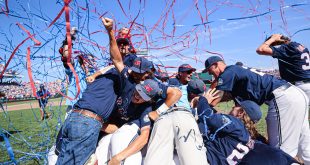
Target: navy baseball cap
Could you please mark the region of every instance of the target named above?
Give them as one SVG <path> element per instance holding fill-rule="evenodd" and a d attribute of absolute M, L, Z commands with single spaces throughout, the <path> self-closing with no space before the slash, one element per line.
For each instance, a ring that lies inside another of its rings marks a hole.
<path fill-rule="evenodd" d="M 159 87 L 158 83 L 155 81 L 151 79 L 148 79 L 144 81 L 139 84 L 137 84 L 135 88 L 136 88 L 136 90 L 139 94 L 145 101 L 149 101 L 159 93 L 160 93 L 161 89 Z"/>
<path fill-rule="evenodd" d="M 248 100 L 240 101 L 240 100 L 236 98 L 237 99 L 235 99 L 238 104 L 245 110 L 247 114 L 254 123 L 256 123 L 261 119 L 262 115 L 262 113 L 260 109 L 260 106 L 256 103 L 252 101 Z"/>
<path fill-rule="evenodd" d="M 123 62 L 127 67 L 129 67 L 133 66 L 134 60 L 138 57 L 134 54 L 129 54 L 125 56 Z"/>
<path fill-rule="evenodd" d="M 40 88 L 44 88 L 44 84 L 40 84 Z"/>
<path fill-rule="evenodd" d="M 169 77 L 168 73 L 164 72 L 160 72 L 160 77 L 163 78 L 169 79 Z"/>
<path fill-rule="evenodd" d="M 217 62 L 222 61 L 224 60 L 220 57 L 218 56 L 212 56 L 208 58 L 205 62 L 205 70 L 204 68 L 203 73 L 207 72 L 207 71 L 210 67 L 211 65 Z"/>
<path fill-rule="evenodd" d="M 130 44 L 130 41 L 126 38 L 117 38 L 116 40 L 117 44 L 121 44 L 128 45 Z"/>
<path fill-rule="evenodd" d="M 141 57 L 138 57 L 134 59 L 133 64 L 130 68 L 133 72 L 140 73 L 144 73 L 148 71 L 152 71 L 151 70 L 153 67 L 153 63 L 149 61 L 145 58 Z"/>
<path fill-rule="evenodd" d="M 206 86 L 202 80 L 200 79 L 193 79 L 189 81 L 187 88 L 188 93 L 193 93 L 199 95 L 206 91 Z"/>
<path fill-rule="evenodd" d="M 193 71 L 193 72 L 197 70 L 196 69 L 192 67 L 190 66 L 192 65 L 187 64 L 183 64 L 179 66 L 178 71 L 178 72 L 182 72 Z"/>

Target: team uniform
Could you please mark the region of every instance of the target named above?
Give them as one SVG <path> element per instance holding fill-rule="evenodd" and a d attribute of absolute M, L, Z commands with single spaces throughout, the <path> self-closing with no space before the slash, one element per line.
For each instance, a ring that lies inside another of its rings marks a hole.
<path fill-rule="evenodd" d="M 98 160 L 98 164 L 103 164 L 107 162 L 113 155 L 118 154 L 114 151 L 118 151 L 121 149 L 125 149 L 128 145 L 137 135 L 139 128 L 137 125 L 133 124 L 124 125 L 128 122 L 132 120 L 137 119 L 134 108 L 129 108 L 131 104 L 131 99 L 134 92 L 136 83 L 135 83 L 133 78 L 129 76 L 128 70 L 127 66 L 120 72 L 121 78 L 120 88 L 122 88 L 122 91 L 120 95 L 117 99 L 116 103 L 113 109 L 114 109 L 110 119 L 109 118 L 109 123 L 115 124 L 119 127 L 118 132 L 114 137 L 118 137 L 123 134 L 123 132 L 127 133 L 128 135 L 122 137 L 122 140 L 119 141 L 118 146 L 114 143 L 111 139 L 114 134 L 115 133 L 104 136 L 99 142 L 95 153 Z M 139 162 L 140 157 L 135 155 L 140 155 L 137 153 L 129 157 L 127 162 L 131 163 L 132 159 Z M 143 111 L 137 108 L 137 112 L 143 112 Z M 113 143 L 114 145 L 113 149 L 109 146 Z M 122 128 L 123 124 L 124 127 Z"/>
<path fill-rule="evenodd" d="M 88 85 L 83 94 L 81 99 L 79 99 L 73 108 L 74 108 L 65 121 L 61 129 L 62 137 L 60 148 L 60 153 L 56 164 L 84 164 L 87 160 L 91 154 L 95 152 L 99 134 L 102 126 L 102 122 L 107 121 L 113 110 L 117 97 L 119 93 L 119 88 L 118 88 L 120 79 L 119 74 L 115 69 L 110 69 L 107 73 L 103 75 L 98 77 L 94 82 Z"/>
<path fill-rule="evenodd" d="M 41 91 L 41 89 L 36 93 L 38 97 L 39 108 L 40 107 L 44 112 L 44 109 L 46 106 L 48 102 L 48 98 L 52 95 L 50 93 L 47 89 L 42 89 Z"/>
<path fill-rule="evenodd" d="M 153 165 L 160 164 L 168 165 L 176 163 L 183 164 L 208 164 L 205 154 L 206 150 L 203 144 L 202 136 L 199 131 L 198 126 L 194 117 L 191 110 L 190 105 L 188 101 L 187 84 L 185 85 L 180 82 L 178 78 L 169 79 L 169 86 L 179 88 L 182 93 L 180 100 L 176 103 L 174 107 L 168 110 L 168 112 L 161 114 L 159 118 L 155 121 L 154 125 L 149 142 L 147 153 L 145 159 L 145 164 L 149 165 Z M 197 70 L 186 64 L 182 64 L 178 69 L 178 73 L 183 72 L 193 71 Z M 177 153 L 178 160 L 174 160 L 177 158 L 174 155 L 174 148 Z"/>
<path fill-rule="evenodd" d="M 278 59 L 279 69 L 280 74 L 281 78 L 285 80 L 294 84 L 301 89 L 307 94 L 308 98 L 310 98 L 310 60 L 309 49 L 305 48 L 300 44 L 296 42 L 291 42 L 288 44 L 284 44 L 277 46 L 269 47 L 271 48 L 273 53 L 272 57 Z"/>
<path fill-rule="evenodd" d="M 208 164 L 205 154 L 206 152 L 200 132 L 194 117 L 191 112 L 183 108 L 175 107 L 171 109 L 167 113 L 162 115 L 156 120 L 154 124 L 149 142 L 148 148 L 144 163 L 147 165 L 156 165 L 158 164 L 169 165 L 174 163 L 173 156 L 174 150 L 175 148 L 181 165 L 186 164 L 200 164 L 204 165 Z"/>
<path fill-rule="evenodd" d="M 151 127 L 151 122 L 147 114 L 152 111 L 152 106 L 149 102 L 141 104 L 135 104 L 131 102 L 132 96 L 135 89 L 136 84 L 133 78 L 129 76 L 128 69 L 125 67 L 121 73 L 121 77 L 122 83 L 121 82 L 122 92 L 118 99 L 114 110 L 112 115 L 109 120 L 110 123 L 116 124 L 119 128 L 115 133 L 108 135 L 104 136 L 100 141 L 97 148 L 96 153 L 98 160 L 98 164 L 103 164 L 109 160 L 113 156 L 117 154 L 126 148 L 139 134 L 140 129 L 144 127 Z M 142 160 L 142 156 L 141 152 L 137 152 L 124 160 L 123 163 L 127 165 L 132 164 L 141 164 Z M 167 86 L 160 84 L 158 84 L 161 91 L 157 96 L 157 98 L 165 99 L 167 96 Z"/>
<path fill-rule="evenodd" d="M 231 165 L 232 164 L 249 164 L 253 165 L 270 164 L 275 164 L 288 165 L 296 162 L 291 156 L 278 149 L 256 141 L 252 140 L 248 131 L 242 121 L 235 117 L 230 115 L 220 114 L 214 113 L 215 110 L 209 106 L 208 102 L 205 97 L 200 96 L 199 101 L 197 109 L 199 118 L 198 119 L 199 128 L 203 136 L 205 145 L 207 149 L 207 153 L 208 162 L 211 164 Z"/>
<path fill-rule="evenodd" d="M 223 73 L 219 76 L 217 89 L 223 91 L 231 93 L 234 98 L 239 98 L 242 100 L 251 100 L 255 102 L 259 105 L 265 103 L 269 106 L 268 113 L 266 118 L 268 135 L 268 139 L 271 146 L 278 147 L 290 155 L 294 157 L 298 154 L 302 155 L 303 160 L 310 163 L 310 133 L 308 119 L 308 99 L 305 93 L 300 89 L 283 80 L 280 80 L 270 75 L 258 73 L 252 70 L 243 68 L 239 66 L 232 65 L 226 67 Z"/>
<path fill-rule="evenodd" d="M 115 124 L 120 127 L 117 131 L 111 134 L 105 136 L 99 141 L 98 146 L 95 153 L 98 160 L 98 165 L 105 164 L 113 156 L 119 153 L 125 149 L 131 142 L 135 140 L 135 138 L 139 136 L 140 129 L 144 127 L 151 127 L 151 122 L 147 114 L 152 111 L 152 107 L 149 103 L 145 103 L 141 105 L 139 104 L 135 104 L 131 103 L 128 108 L 126 116 L 124 116 L 115 111 L 113 113 L 110 119 L 110 122 Z M 122 161 L 122 164 L 128 165 L 131 164 L 141 164 L 142 160 L 142 155 L 141 150 Z"/>
<path fill-rule="evenodd" d="M 182 165 L 183 164 L 208 164 L 205 154 L 206 150 L 203 144 L 202 137 L 195 119 L 191 112 L 187 96 L 187 85 L 181 85 L 178 80 L 170 79 L 169 83 L 176 81 L 176 84 L 169 84 L 169 86 L 176 86 L 180 85 L 179 87 L 182 92 L 182 96 L 180 100 L 176 104 L 176 106 L 170 109 L 156 120 L 154 124 L 149 142 L 148 148 L 144 163 L 148 165 L 155 165 L 159 164 L 168 165 L 178 162 Z M 178 156 L 178 160 L 174 160 L 174 150 L 175 148 Z"/>

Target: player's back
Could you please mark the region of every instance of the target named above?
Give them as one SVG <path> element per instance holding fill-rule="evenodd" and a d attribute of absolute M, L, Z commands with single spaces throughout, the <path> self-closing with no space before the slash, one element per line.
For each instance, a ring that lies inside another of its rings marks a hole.
<path fill-rule="evenodd" d="M 278 59 L 279 67 L 280 77 L 289 82 L 293 82 L 297 81 L 308 80 L 310 79 L 310 61 L 309 50 L 300 44 L 296 42 L 291 42 L 288 44 L 284 44 L 280 46 L 276 46 L 272 48 L 273 50 L 273 57 Z"/>
<path fill-rule="evenodd" d="M 109 116 L 112 111 L 116 101 L 117 95 L 119 95 L 120 91 L 119 85 L 120 83 L 120 76 L 118 72 L 114 69 L 110 69 L 107 73 L 96 78 L 95 81 L 87 85 L 87 87 L 84 92 L 81 99 L 80 98 L 74 106 L 74 108 L 85 109 L 93 112 L 99 115 L 105 119 Z"/>
<path fill-rule="evenodd" d="M 249 153 L 244 156 L 240 164 L 241 165 L 279 165 L 290 165 L 294 163 L 297 163 L 294 158 L 289 155 L 283 151 L 277 148 L 269 146 L 266 144 L 261 143 L 259 142 L 255 142 L 254 149 L 250 150 Z"/>
<path fill-rule="evenodd" d="M 218 84 L 217 89 L 230 92 L 235 97 L 239 97 L 245 100 L 250 100 L 254 101 L 258 104 L 261 105 L 272 96 L 272 91 L 277 88 L 287 83 L 283 80 L 280 80 L 271 75 L 266 74 L 259 72 L 254 69 L 241 67 L 236 65 L 226 66 L 225 72 L 220 75 Z"/>
<path fill-rule="evenodd" d="M 250 141 L 250 136 L 247 130 L 242 122 L 238 119 L 234 117 L 229 115 L 219 114 L 211 115 L 207 121 L 209 129 L 212 135 L 207 138 L 204 135 L 205 144 L 207 151 L 207 157 L 210 164 L 235 164 L 241 161 L 242 157 L 249 152 L 251 146 L 247 146 L 247 144 L 251 144 Z M 223 125 L 220 123 L 225 123 Z"/>

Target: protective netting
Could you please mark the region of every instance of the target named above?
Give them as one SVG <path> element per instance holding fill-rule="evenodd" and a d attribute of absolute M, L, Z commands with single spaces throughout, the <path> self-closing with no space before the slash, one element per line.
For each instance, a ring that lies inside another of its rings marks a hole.
<path fill-rule="evenodd" d="M 56 82 L 54 93 L 63 95 L 59 100 L 49 103 L 45 110 L 53 115 L 53 122 L 49 120 L 41 121 L 37 109 L 31 107 L 33 103 L 29 103 L 31 113 L 14 112 L 13 119 L 5 102 L 0 114 L 1 121 L 0 130 L 1 164 L 21 163 L 31 160 L 46 163 L 46 154 L 53 143 L 58 130 L 63 121 L 65 107 L 61 105 L 65 98 L 67 82 L 64 69 L 58 49 L 62 44 L 63 40 L 67 37 L 70 49 L 73 43 L 71 57 L 75 58 L 81 54 L 90 54 L 94 55 L 95 70 L 109 64 L 109 55 L 108 38 L 100 17 L 111 17 L 115 22 L 115 30 L 124 27 L 129 28 L 132 43 L 138 54 L 153 60 L 158 69 L 171 71 L 182 63 L 193 63 L 198 70 L 203 68 L 204 60 L 211 55 L 219 55 L 231 61 L 236 61 L 240 58 L 222 50 L 219 45 L 229 47 L 231 42 L 250 42 L 254 40 L 262 41 L 268 36 L 275 32 L 280 32 L 290 37 L 299 35 L 309 30 L 309 3 L 305 1 L 286 1 L 282 0 L 272 1 L 253 0 L 241 1 L 218 0 L 186 1 L 167 0 L 163 1 L 120 1 L 86 0 L 74 1 L 66 0 L 62 1 L 30 0 L 0 0 L 1 10 L 0 15 L 1 20 L 0 29 L 0 47 L 1 53 L 0 57 L 1 71 L 0 75 L 1 79 L 7 71 L 13 70 L 15 75 L 24 75 L 23 81 L 28 82 L 26 86 L 31 96 L 36 97 L 38 82 Z M 71 27 L 77 27 L 78 31 L 76 40 L 71 40 L 70 33 Z M 247 33 L 241 33 L 238 37 L 231 35 L 237 29 L 241 30 L 248 26 Z M 26 125 L 37 125 L 37 128 L 30 128 Z M 74 71 L 73 67 L 69 68 Z"/>

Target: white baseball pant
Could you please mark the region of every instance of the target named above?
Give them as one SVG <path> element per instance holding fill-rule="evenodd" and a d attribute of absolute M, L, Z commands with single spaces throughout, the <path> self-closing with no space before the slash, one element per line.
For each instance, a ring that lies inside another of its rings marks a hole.
<path fill-rule="evenodd" d="M 109 159 L 122 151 L 126 148 L 127 148 L 130 143 L 135 140 L 135 139 L 138 135 L 139 128 L 136 124 L 126 125 L 128 124 L 124 125 L 115 132 L 112 134 L 107 135 L 102 138 L 99 142 L 96 150 L 96 154 L 98 161 L 98 165 L 106 165 Z M 123 165 L 141 165 L 142 160 L 142 156 L 141 152 L 138 152 L 134 154 L 123 160 Z"/>
<path fill-rule="evenodd" d="M 299 82 L 295 82 L 295 86 L 296 86 L 304 91 L 305 93 L 308 97 L 309 99 L 310 97 L 310 83 L 305 83 L 301 81 L 297 81 Z"/>
<path fill-rule="evenodd" d="M 192 164 L 199 165 L 204 165 L 208 164 L 206 154 L 206 149 L 204 146 L 203 140 L 197 124 L 192 114 L 188 111 L 183 109 L 179 109 L 168 113 L 159 117 L 156 121 L 153 128 L 149 142 L 148 148 L 144 163 L 146 165 L 169 165 L 174 164 L 173 155 L 174 147 L 174 143 L 179 159 L 180 165 L 188 165 Z"/>
<path fill-rule="evenodd" d="M 308 118 L 308 106 L 309 100 L 305 93 L 300 89 L 295 86 L 288 87 L 290 88 L 284 89 L 278 88 L 273 91 L 275 98 L 266 103 L 269 105 L 268 113 L 266 118 L 268 135 L 269 142 L 271 146 L 278 147 L 293 157 L 297 156 L 297 153 L 304 160 L 305 164 L 310 164 L 310 132 Z"/>

